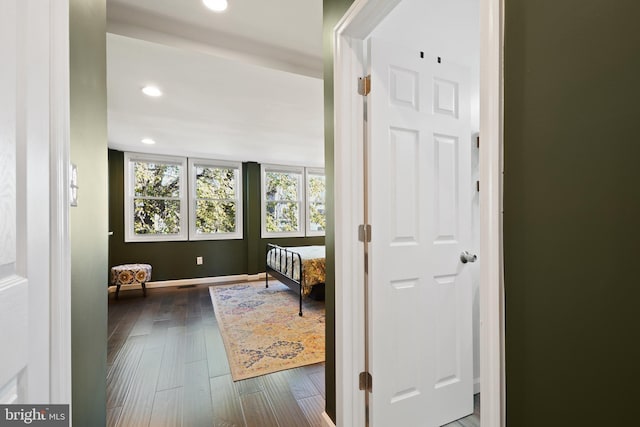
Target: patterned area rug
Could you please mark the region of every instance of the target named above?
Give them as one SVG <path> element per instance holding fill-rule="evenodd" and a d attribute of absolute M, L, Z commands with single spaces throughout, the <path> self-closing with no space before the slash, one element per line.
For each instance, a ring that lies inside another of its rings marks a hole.
<path fill-rule="evenodd" d="M 283 284 L 270 280 L 268 290 L 263 282 L 258 282 L 208 287 L 225 346 L 233 379 L 235 381 L 263 375 L 278 371 L 325 361 L 325 303 L 307 299 L 303 300 L 303 317 L 298 316 L 298 295 Z"/>

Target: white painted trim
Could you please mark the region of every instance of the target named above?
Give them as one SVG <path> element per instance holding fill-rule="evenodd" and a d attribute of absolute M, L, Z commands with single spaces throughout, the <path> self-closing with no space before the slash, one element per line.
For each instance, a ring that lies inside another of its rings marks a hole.
<path fill-rule="evenodd" d="M 506 395 L 504 363 L 504 312 L 502 240 L 502 190 L 503 108 L 503 100 L 504 0 L 481 0 L 480 5 L 481 48 L 480 79 L 480 133 L 482 137 L 479 156 L 480 162 L 480 254 L 482 260 L 480 268 L 480 371 L 483 379 L 480 386 L 481 392 L 481 418 L 483 426 L 501 427 L 506 425 Z"/>
<path fill-rule="evenodd" d="M 305 237 L 305 224 L 304 220 L 306 216 L 306 208 L 305 203 L 306 197 L 305 168 L 296 166 L 288 166 L 268 164 L 261 164 L 261 238 L 268 238 Z M 291 232 L 268 232 L 266 229 L 266 180 L 265 173 L 272 172 L 295 173 L 300 174 L 298 198 L 297 202 L 299 207 L 298 218 L 299 230 Z"/>
<path fill-rule="evenodd" d="M 363 282 L 361 271 L 361 246 L 355 237 L 358 223 L 362 216 L 362 184 L 359 148 L 362 144 L 361 121 L 357 118 L 362 116 L 354 99 L 357 87 L 356 78 L 363 73 L 362 41 L 401 0 L 356 0 L 334 30 L 335 159 L 336 287 L 336 380 L 337 426 L 364 426 L 364 400 L 355 382 L 362 365 L 363 342 L 360 338 L 364 329 L 362 322 L 361 293 L 358 285 Z M 505 418 L 503 320 L 501 206 L 502 187 L 501 178 L 503 79 L 502 69 L 503 33 L 503 0 L 481 0 L 481 116 L 480 131 L 483 143 L 480 148 L 481 246 L 480 312 L 481 316 L 481 369 L 483 380 L 480 385 L 482 396 L 481 423 L 483 427 L 504 426 Z"/>
<path fill-rule="evenodd" d="M 189 220 L 188 228 L 189 232 L 189 240 L 193 241 L 206 240 L 226 240 L 243 239 L 243 188 L 242 163 L 198 158 L 188 158 L 188 176 L 189 198 L 188 202 Z M 196 214 L 197 210 L 196 181 L 197 176 L 195 168 L 199 166 L 223 169 L 233 169 L 235 180 L 235 199 L 233 200 L 236 204 L 236 231 L 227 233 L 220 233 L 198 234 L 196 228 L 197 219 Z"/>
<path fill-rule="evenodd" d="M 168 156 L 128 152 L 124 152 L 124 206 L 125 216 L 124 220 L 125 228 L 125 242 L 144 242 L 167 241 L 184 241 L 188 240 L 188 200 L 187 157 Z M 167 235 L 151 234 L 135 234 L 133 217 L 134 209 L 134 187 L 135 183 L 134 170 L 132 163 L 137 161 L 142 163 L 151 162 L 179 165 L 181 167 L 180 178 L 180 192 L 179 196 L 180 206 L 180 233 Z"/>
<path fill-rule="evenodd" d="M 199 278 L 183 279 L 160 281 L 152 281 L 145 284 L 147 289 L 185 286 L 196 285 L 219 285 L 240 282 L 247 282 L 265 280 L 266 273 L 262 272 L 254 275 L 243 274 L 239 275 L 220 276 Z M 131 290 L 140 290 L 141 286 L 138 284 L 132 284 L 128 285 L 122 285 L 119 292 Z M 114 293 L 116 289 L 116 285 L 110 285 L 108 291 L 110 293 Z"/>
<path fill-rule="evenodd" d="M 18 270 L 28 278 L 28 313 L 29 345 L 26 380 L 27 388 L 26 401 L 49 401 L 51 370 L 49 354 L 50 350 L 50 189 L 50 130 L 51 48 L 51 11 L 53 4 L 49 1 L 20 1 L 18 25 L 24 33 L 20 36 L 23 53 L 19 53 L 18 68 L 18 105 L 17 174 L 21 188 L 18 195 L 18 227 L 23 238 L 18 243 Z"/>
<path fill-rule="evenodd" d="M 355 76 L 365 74 L 359 55 L 362 51 L 362 41 L 344 36 L 334 38 L 334 86 L 335 96 L 334 109 L 335 131 L 334 154 L 334 178 L 335 182 L 334 189 L 335 223 L 335 235 L 336 307 L 335 311 L 336 391 L 336 424 L 340 426 L 364 426 L 364 395 L 359 389 L 357 381 L 358 373 L 364 369 L 364 341 L 361 334 L 364 329 L 364 305 L 357 302 L 364 300 L 363 286 L 364 280 L 363 269 L 359 267 L 364 265 L 364 254 L 362 245 L 357 241 L 357 229 L 364 219 L 363 198 L 363 170 L 362 166 L 363 138 L 362 127 L 348 125 L 357 122 L 363 117 L 363 104 L 361 98 L 352 90 Z M 353 6 L 357 7 L 361 2 L 356 2 Z"/>
<path fill-rule="evenodd" d="M 68 0 L 51 0 L 51 34 L 50 123 L 50 181 L 51 203 L 50 237 L 51 277 L 50 312 L 51 343 L 50 354 L 51 377 L 50 386 L 50 404 L 71 404 L 71 276 L 69 216 L 69 163 L 70 159 L 69 130 L 70 98 L 69 77 L 69 8 Z"/>
<path fill-rule="evenodd" d="M 325 411 L 321 414 L 323 425 L 323 427 L 336 427 L 336 426 Z"/>

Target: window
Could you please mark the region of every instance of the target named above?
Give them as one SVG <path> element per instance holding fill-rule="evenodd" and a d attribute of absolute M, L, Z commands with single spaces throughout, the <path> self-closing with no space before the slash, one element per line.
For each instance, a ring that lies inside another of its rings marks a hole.
<path fill-rule="evenodd" d="M 207 160 L 189 159 L 190 193 L 190 219 L 189 236 L 190 240 L 218 239 L 243 239 L 242 224 L 242 212 L 241 163 L 222 162 Z"/>
<path fill-rule="evenodd" d="M 125 241 L 167 241 L 188 240 L 241 239 L 243 235 L 242 226 L 242 193 L 241 176 L 242 164 L 237 162 L 224 162 L 209 160 L 191 159 L 187 162 L 186 158 L 125 153 Z"/>
<path fill-rule="evenodd" d="M 304 199 L 303 195 L 304 189 L 303 185 L 304 167 L 293 167 L 262 165 L 262 236 L 267 237 L 300 237 L 305 235 L 301 218 L 302 206 Z"/>
<path fill-rule="evenodd" d="M 320 169 L 309 169 L 306 170 L 306 183 L 307 207 L 306 224 L 307 236 L 320 235 L 324 235 L 326 228 L 325 199 L 326 187 L 324 170 Z"/>
<path fill-rule="evenodd" d="M 186 159 L 180 158 L 125 153 L 125 242 L 136 241 L 187 240 L 186 216 L 186 192 L 184 188 L 186 180 Z"/>
<path fill-rule="evenodd" d="M 325 204 L 326 187 L 324 170 L 309 168 L 266 165 L 262 165 L 262 237 L 290 237 L 319 236 L 324 235 L 326 227 Z"/>

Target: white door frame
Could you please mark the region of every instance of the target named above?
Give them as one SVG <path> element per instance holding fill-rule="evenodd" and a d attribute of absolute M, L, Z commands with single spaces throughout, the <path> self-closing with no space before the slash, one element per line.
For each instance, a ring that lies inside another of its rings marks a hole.
<path fill-rule="evenodd" d="M 357 237 L 358 226 L 363 220 L 363 128 L 362 124 L 363 110 L 362 99 L 357 93 L 357 78 L 366 72 L 362 54 L 363 41 L 401 0 L 356 0 L 334 29 L 334 109 L 335 131 L 334 159 L 335 189 L 336 333 L 336 426 L 364 426 L 364 393 L 359 390 L 358 375 L 364 368 L 363 313 L 364 258 L 362 244 Z M 481 421 L 482 427 L 499 427 L 505 425 L 504 344 L 502 235 L 502 187 L 503 87 L 503 20 L 504 0 L 480 0 L 481 57 L 480 63 L 480 133 L 482 140 L 480 147 L 480 311 Z"/>
<path fill-rule="evenodd" d="M 55 404 L 71 404 L 71 371 L 71 269 L 69 215 L 70 169 L 70 75 L 69 49 L 70 45 L 69 32 L 69 0 L 48 0 L 50 15 L 49 37 L 50 43 L 50 135 L 50 236 L 50 364 L 51 368 L 50 381 L 50 403 Z M 73 414 L 70 407 L 69 418 Z"/>

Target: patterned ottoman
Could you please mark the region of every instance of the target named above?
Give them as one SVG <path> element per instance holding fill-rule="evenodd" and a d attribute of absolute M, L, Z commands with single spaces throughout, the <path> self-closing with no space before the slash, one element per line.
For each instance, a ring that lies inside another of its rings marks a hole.
<path fill-rule="evenodd" d="M 111 285 L 117 285 L 115 296 L 117 300 L 121 285 L 136 284 L 141 284 L 144 296 L 146 297 L 146 289 L 145 285 L 151 278 L 152 266 L 148 264 L 128 264 L 124 265 L 119 265 L 111 268 Z"/>

